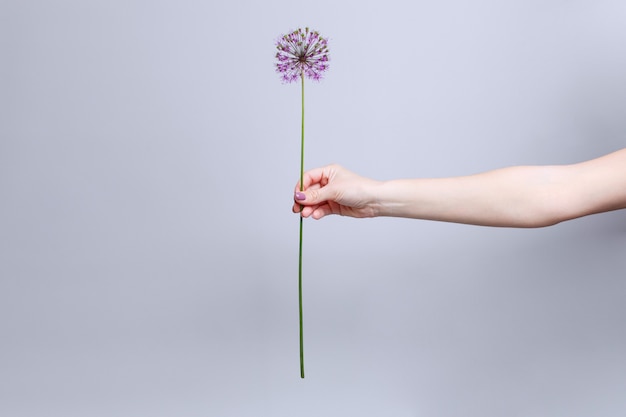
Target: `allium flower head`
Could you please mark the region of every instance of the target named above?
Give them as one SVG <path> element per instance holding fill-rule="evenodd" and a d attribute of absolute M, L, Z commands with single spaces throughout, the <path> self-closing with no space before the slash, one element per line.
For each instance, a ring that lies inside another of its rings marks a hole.
<path fill-rule="evenodd" d="M 276 71 L 281 75 L 284 82 L 293 82 L 298 80 L 302 76 L 318 81 L 322 78 L 323 72 L 327 70 L 329 58 L 328 52 L 327 39 L 320 36 L 317 31 L 310 31 L 308 27 L 305 30 L 299 29 L 283 36 L 276 41 L 277 53 Z"/>

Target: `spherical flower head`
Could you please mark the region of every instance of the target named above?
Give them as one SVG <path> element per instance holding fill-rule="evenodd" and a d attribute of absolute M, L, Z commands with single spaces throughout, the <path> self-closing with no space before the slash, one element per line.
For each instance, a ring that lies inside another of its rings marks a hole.
<path fill-rule="evenodd" d="M 320 36 L 317 31 L 310 31 L 308 27 L 304 30 L 298 29 L 279 38 L 276 42 L 276 47 L 278 51 L 276 54 L 276 71 L 280 74 L 283 81 L 287 83 L 294 82 L 303 77 L 318 81 L 322 78 L 322 74 L 328 69 L 329 56 L 328 51 L 328 40 Z"/>

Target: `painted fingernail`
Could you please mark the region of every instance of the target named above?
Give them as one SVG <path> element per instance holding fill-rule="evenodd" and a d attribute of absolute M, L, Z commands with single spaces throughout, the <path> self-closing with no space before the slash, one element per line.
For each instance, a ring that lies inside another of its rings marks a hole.
<path fill-rule="evenodd" d="M 300 201 L 305 200 L 306 197 L 304 193 L 300 192 L 296 192 L 295 195 L 295 199 Z"/>

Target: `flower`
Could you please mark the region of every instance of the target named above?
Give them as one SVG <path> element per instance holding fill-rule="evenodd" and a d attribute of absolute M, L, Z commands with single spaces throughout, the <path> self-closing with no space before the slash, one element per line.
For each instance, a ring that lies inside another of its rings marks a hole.
<path fill-rule="evenodd" d="M 304 107 L 304 78 L 307 77 L 316 81 L 321 80 L 323 72 L 327 70 L 329 60 L 327 39 L 320 36 L 317 31 L 310 31 L 308 27 L 304 30 L 298 29 L 277 39 L 276 44 L 277 52 L 275 56 L 277 60 L 275 66 L 283 81 L 287 83 L 295 82 L 300 78 L 302 82 L 301 97 L 302 108 L 301 119 L 300 180 L 300 191 L 303 191 L 304 161 L 304 122 L 305 118 Z M 303 235 L 303 217 L 300 216 L 298 284 L 300 345 L 300 368 L 301 378 L 304 378 L 304 360 L 302 287 Z"/>
<path fill-rule="evenodd" d="M 284 35 L 276 41 L 276 47 L 278 51 L 276 54 L 276 70 L 281 76 L 283 81 L 288 83 L 297 81 L 301 77 L 305 76 L 318 82 L 322 77 L 323 72 L 327 70 L 329 58 L 328 52 L 327 39 L 320 36 L 317 31 L 310 31 L 308 27 L 304 30 L 298 29 L 288 34 Z"/>

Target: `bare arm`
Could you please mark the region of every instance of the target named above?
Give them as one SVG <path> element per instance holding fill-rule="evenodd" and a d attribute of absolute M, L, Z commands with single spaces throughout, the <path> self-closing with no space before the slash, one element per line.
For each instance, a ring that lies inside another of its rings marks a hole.
<path fill-rule="evenodd" d="M 329 214 L 339 214 L 359 217 L 392 216 L 492 226 L 525 227 L 542 227 L 594 213 L 626 208 L 626 148 L 593 160 L 571 165 L 551 166 L 524 166 L 505 168 L 469 176 L 434 179 L 410 179 L 379 182 L 360 177 L 338 166 L 334 165 L 310 171 L 305 178 L 305 200 L 297 200 L 293 211 L 299 211 L 299 204 L 305 204 L 302 216 L 320 218 Z"/>

